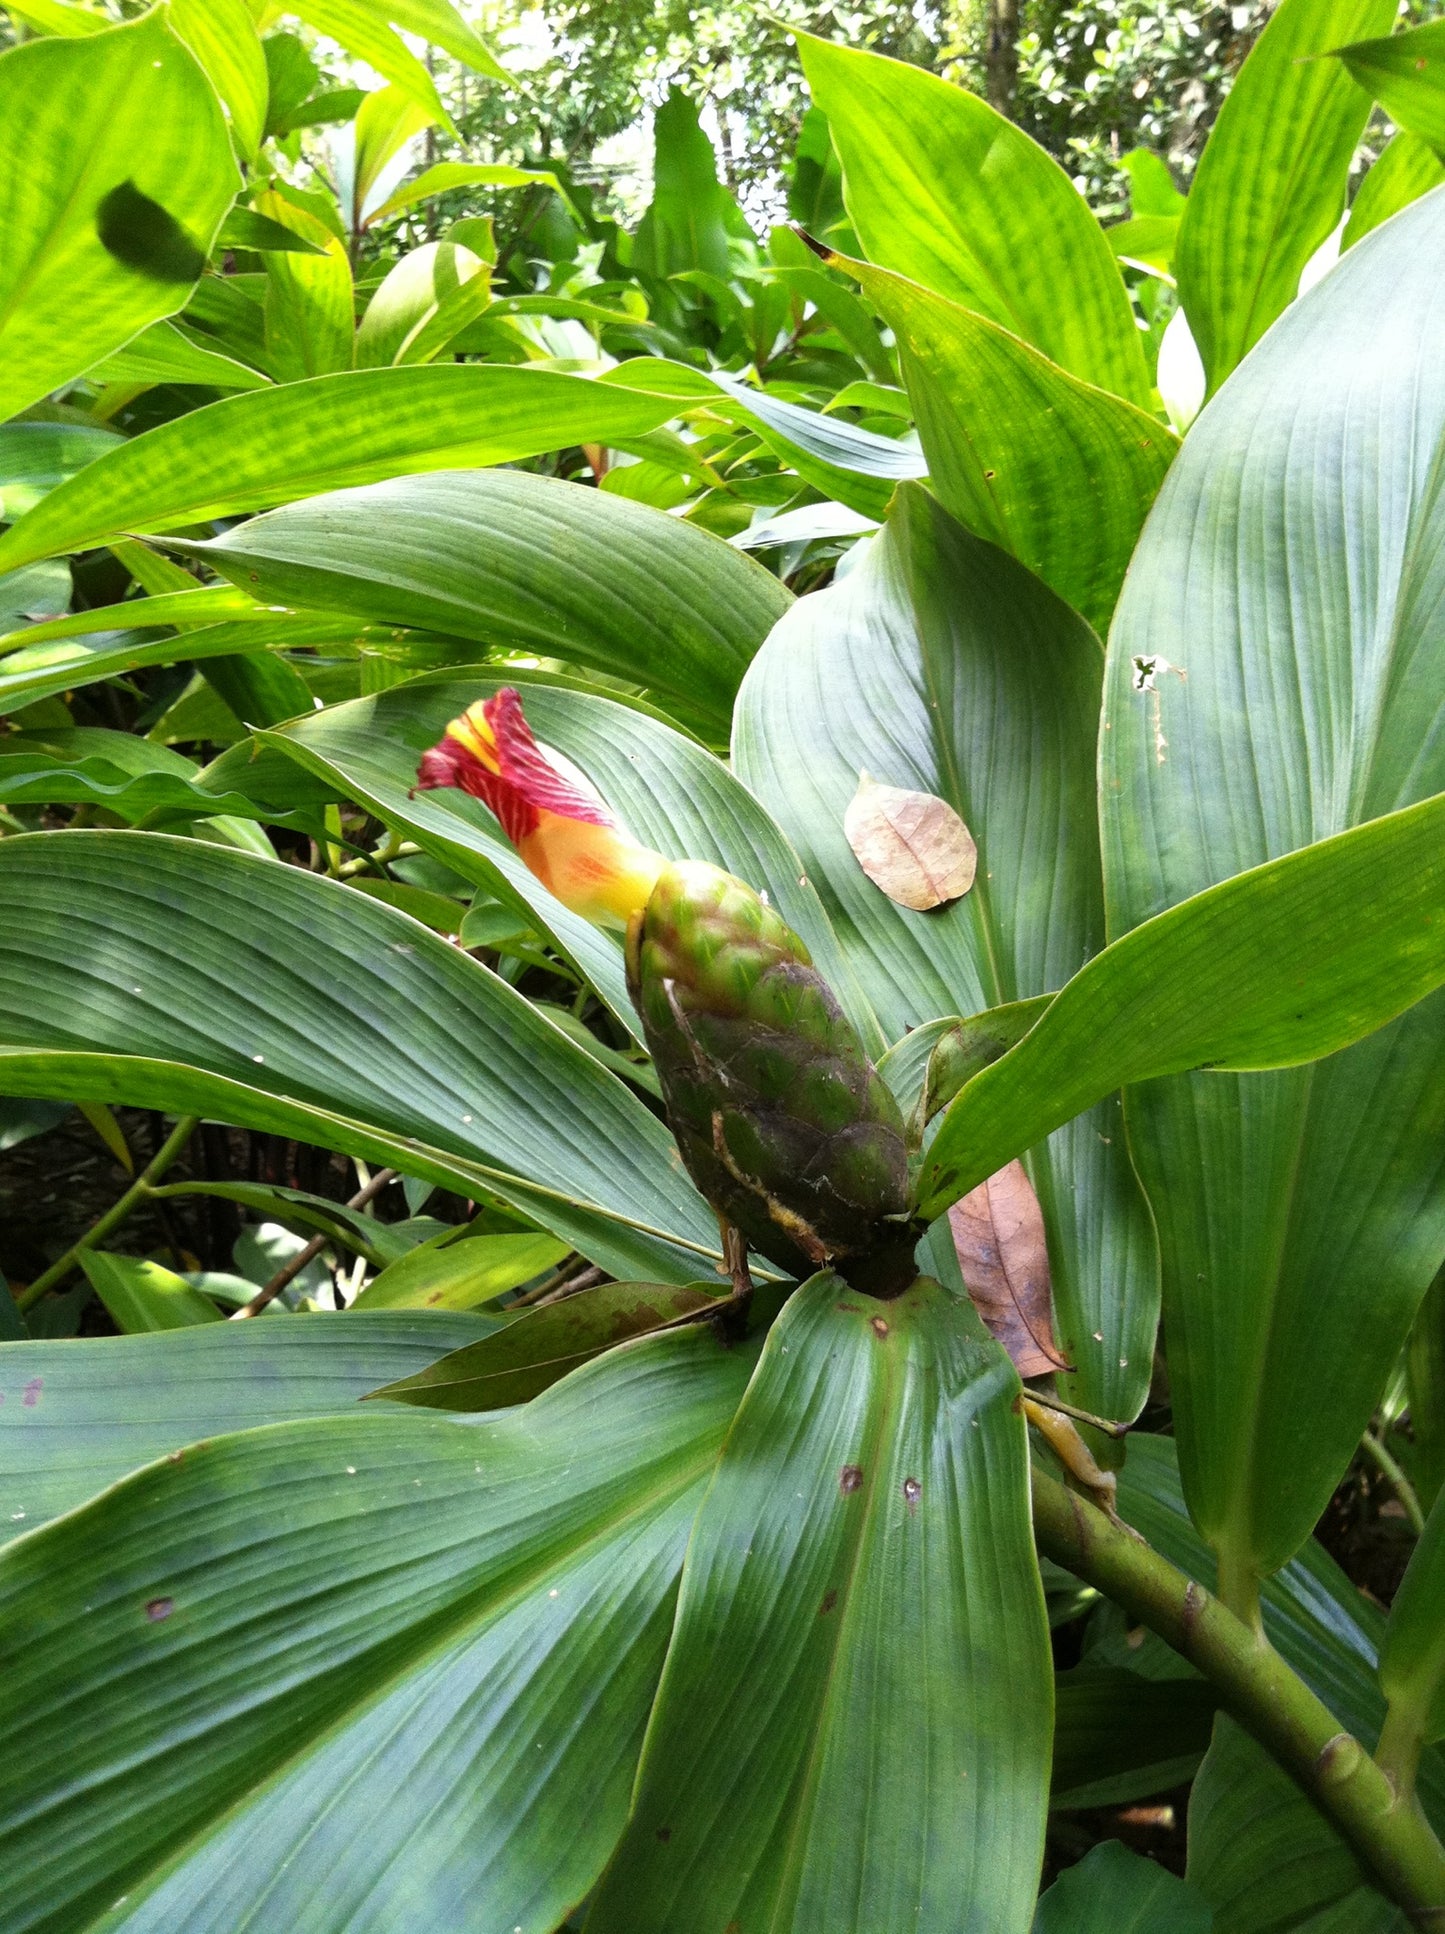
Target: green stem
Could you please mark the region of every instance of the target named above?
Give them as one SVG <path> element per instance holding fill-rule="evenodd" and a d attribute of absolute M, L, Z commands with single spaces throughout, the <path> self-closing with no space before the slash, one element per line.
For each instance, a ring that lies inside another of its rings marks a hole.
<path fill-rule="evenodd" d="M 1397 1461 L 1373 1432 L 1367 1431 L 1361 1441 L 1362 1447 L 1388 1481 L 1417 1537 L 1424 1532 L 1425 1516 L 1414 1488 Z"/>
<path fill-rule="evenodd" d="M 103 1216 L 54 1263 L 15 1296 L 16 1307 L 23 1313 L 29 1310 L 50 1290 L 58 1285 L 77 1266 L 82 1253 L 94 1248 L 129 1216 L 150 1194 L 152 1185 L 166 1172 L 182 1152 L 199 1122 L 199 1116 L 186 1116 L 181 1118 L 151 1162 L 131 1186 Z"/>
<path fill-rule="evenodd" d="M 1224 1708 L 1280 1763 L 1342 1835 L 1382 1888 L 1408 1915 L 1415 1926 L 1445 1934 L 1445 1852 L 1412 1794 L 1401 1792 L 1261 1635 L 1131 1531 L 1037 1469 L 1033 1474 L 1034 1527 L 1040 1551 L 1116 1601 L 1131 1617 L 1156 1632 L 1212 1682 Z"/>
<path fill-rule="evenodd" d="M 1402 1703 L 1390 1702 L 1374 1757 L 1376 1763 L 1385 1774 L 1396 1792 L 1406 1796 L 1414 1795 L 1420 1757 L 1425 1741 L 1424 1717 L 1413 1700 Z"/>

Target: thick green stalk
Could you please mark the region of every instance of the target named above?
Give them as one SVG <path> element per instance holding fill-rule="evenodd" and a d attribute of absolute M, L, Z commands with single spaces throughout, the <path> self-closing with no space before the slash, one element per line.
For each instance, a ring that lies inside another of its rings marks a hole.
<path fill-rule="evenodd" d="M 1135 1534 L 1038 1469 L 1032 1474 L 1035 1532 L 1040 1551 L 1104 1593 L 1160 1636 L 1210 1680 L 1227 1711 L 1286 1769 L 1345 1839 L 1385 1893 L 1422 1929 L 1445 1931 L 1445 1853 L 1412 1795 L 1400 1793 L 1367 1753 L 1262 1637 Z"/>
<path fill-rule="evenodd" d="M 56 1286 L 77 1266 L 82 1253 L 94 1248 L 129 1216 L 151 1192 L 151 1185 L 160 1179 L 182 1152 L 198 1124 L 199 1116 L 183 1116 L 151 1162 L 131 1186 L 104 1215 L 55 1262 L 14 1297 L 17 1308 L 23 1313 L 35 1305 L 43 1295 Z"/>

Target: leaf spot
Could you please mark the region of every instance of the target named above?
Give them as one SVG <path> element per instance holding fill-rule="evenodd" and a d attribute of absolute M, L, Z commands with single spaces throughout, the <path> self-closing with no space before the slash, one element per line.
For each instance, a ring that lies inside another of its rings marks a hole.
<path fill-rule="evenodd" d="M 905 1478 L 902 1487 L 902 1494 L 912 1516 L 921 1495 L 921 1483 L 915 1478 L 910 1476 Z"/>
<path fill-rule="evenodd" d="M 886 1320 L 880 1317 L 871 1318 L 870 1327 L 880 1340 L 886 1338 L 889 1333 L 889 1325 Z"/>
<path fill-rule="evenodd" d="M 145 1612 L 148 1622 L 161 1622 L 169 1618 L 174 1609 L 174 1599 L 167 1596 L 161 1596 L 148 1601 L 145 1606 Z"/>
<path fill-rule="evenodd" d="M 672 1828 L 664 1826 L 656 1830 L 656 1838 L 661 1844 L 666 1844 L 670 1841 L 672 1834 Z"/>
<path fill-rule="evenodd" d="M 32 1378 L 24 1385 L 22 1395 L 22 1407 L 33 1408 L 38 1404 L 43 1384 L 43 1378 L 38 1376 Z"/>
<path fill-rule="evenodd" d="M 863 1471 L 859 1466 L 849 1464 L 842 1467 L 839 1478 L 839 1489 L 842 1495 L 847 1496 L 859 1490 L 863 1483 Z"/>
<path fill-rule="evenodd" d="M 820 1607 L 819 1616 L 823 1616 L 832 1612 L 837 1604 L 838 1594 L 835 1589 L 830 1589 L 824 1596 Z"/>

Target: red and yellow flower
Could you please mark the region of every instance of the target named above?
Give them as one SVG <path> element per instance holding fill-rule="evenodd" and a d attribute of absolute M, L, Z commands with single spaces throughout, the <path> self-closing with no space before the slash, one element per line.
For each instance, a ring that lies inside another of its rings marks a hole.
<path fill-rule="evenodd" d="M 448 725 L 442 739 L 422 756 L 417 789 L 457 787 L 486 803 L 528 868 L 566 906 L 599 924 L 625 927 L 631 915 L 645 904 L 667 862 L 658 854 L 638 844 L 576 774 L 568 771 L 557 754 L 537 743 L 526 720 L 518 691 L 509 687 L 476 704 Z"/>

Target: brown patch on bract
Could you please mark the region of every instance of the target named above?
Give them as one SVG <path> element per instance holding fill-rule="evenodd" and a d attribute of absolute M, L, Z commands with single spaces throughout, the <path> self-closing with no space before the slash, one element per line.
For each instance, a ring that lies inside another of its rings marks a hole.
<path fill-rule="evenodd" d="M 1027 1378 L 1070 1367 L 1057 1349 L 1051 1329 L 1051 1282 L 1043 1218 L 1035 1192 L 1021 1163 L 1015 1159 L 950 1208 L 949 1221 L 962 1274 L 975 1308 L 992 1334 L 1003 1344 L 1021 1377 Z"/>
<path fill-rule="evenodd" d="M 863 1485 L 863 1473 L 860 1467 L 850 1464 L 841 1468 L 839 1479 L 839 1488 L 842 1495 L 847 1496 L 853 1494 Z"/>
<path fill-rule="evenodd" d="M 852 850 L 867 877 L 896 903 L 912 910 L 926 911 L 948 903 L 967 893 L 975 881 L 978 851 L 969 830 L 955 810 L 935 794 L 880 785 L 863 771 L 858 788 L 844 815 L 844 831 Z"/>

